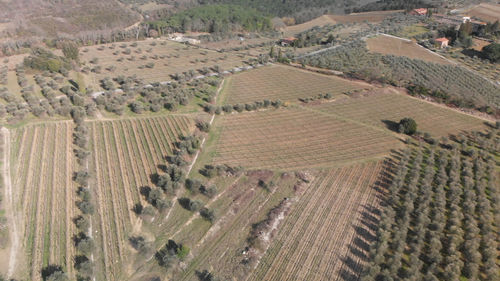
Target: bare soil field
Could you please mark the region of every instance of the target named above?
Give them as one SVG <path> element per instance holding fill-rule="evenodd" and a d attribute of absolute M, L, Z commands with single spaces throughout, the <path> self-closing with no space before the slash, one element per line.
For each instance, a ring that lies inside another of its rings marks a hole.
<path fill-rule="evenodd" d="M 174 142 L 178 141 L 180 135 L 189 135 L 195 127 L 192 120 L 186 117 L 172 117 L 139 118 L 110 121 L 94 121 L 88 123 L 91 130 L 91 152 L 92 158 L 90 168 L 96 179 L 93 195 L 97 203 L 97 215 L 93 217 L 95 232 L 94 238 L 100 250 L 97 255 L 98 280 L 122 280 L 127 273 L 125 269 L 128 264 L 134 260 L 128 240 L 132 235 L 136 235 L 142 232 L 142 220 L 132 211 L 136 203 L 147 205 L 145 199 L 141 193 L 141 187 L 152 186 L 151 176 L 158 171 L 159 164 L 165 164 L 167 155 L 171 155 L 174 148 Z"/>
<path fill-rule="evenodd" d="M 336 21 L 331 18 L 331 17 L 327 15 L 323 15 L 310 21 L 303 23 L 286 27 L 281 30 L 287 34 L 293 35 L 312 28 L 317 26 L 321 27 L 329 24 L 332 25 L 336 23 Z"/>
<path fill-rule="evenodd" d="M 76 164 L 73 157 L 72 140 L 73 125 L 68 122 L 61 122 L 41 125 L 30 125 L 11 131 L 11 172 L 13 181 L 14 213 L 20 226 L 20 239 L 23 249 L 19 251 L 18 259 L 28 261 L 25 266 L 20 261 L 13 277 L 24 278 L 31 280 L 41 280 L 40 269 L 50 264 L 61 264 L 70 277 L 74 277 L 73 265 L 75 254 L 72 238 L 77 233 L 72 220 L 79 212 L 75 207 L 76 187 L 71 178 Z"/>
<path fill-rule="evenodd" d="M 498 20 L 500 20 L 500 6 L 499 4 L 487 3 L 482 3 L 478 5 L 469 10 L 466 14 L 469 16 L 475 17 L 484 21 L 490 22 L 494 22 Z"/>
<path fill-rule="evenodd" d="M 290 213 L 285 217 L 279 230 L 269 248 L 254 271 L 246 280 L 356 280 L 359 276 L 360 272 L 368 257 L 369 246 L 376 234 L 376 227 L 378 216 L 379 201 L 377 194 L 383 181 L 384 160 L 324 171 L 312 183 L 292 207 Z"/>
<path fill-rule="evenodd" d="M 373 92 L 365 95 L 361 95 L 346 99 L 311 107 L 318 110 L 350 119 L 359 121 L 371 126 L 383 128 L 390 128 L 401 119 L 405 117 L 410 117 L 416 120 L 419 131 L 431 133 L 435 137 L 446 136 L 449 134 L 454 134 L 464 131 L 485 129 L 484 120 L 467 115 L 442 106 L 434 105 L 398 92 L 385 89 Z"/>
<path fill-rule="evenodd" d="M 339 118 L 305 108 L 287 108 L 284 109 L 226 115 L 217 120 L 215 126 L 220 127 L 220 136 L 215 148 L 213 162 L 219 164 L 240 165 L 250 168 L 258 168 L 291 170 L 318 167 L 328 167 L 380 157 L 399 145 L 400 141 L 389 132 L 360 124 L 355 121 Z"/>
<path fill-rule="evenodd" d="M 365 22 L 377 23 L 381 22 L 386 18 L 391 15 L 395 13 L 403 12 L 403 10 L 390 10 L 388 11 L 377 11 L 369 12 L 353 13 L 346 15 L 329 15 L 329 17 L 337 23 L 356 23 Z"/>
<path fill-rule="evenodd" d="M 404 56 L 415 59 L 420 59 L 426 61 L 437 63 L 445 64 L 449 64 L 451 63 L 447 60 L 420 46 L 414 42 L 409 40 L 408 41 L 384 35 L 379 36 L 370 38 L 366 40 L 368 50 L 372 52 L 391 55 L 400 56 Z"/>
<path fill-rule="evenodd" d="M 475 38 L 473 40 L 473 44 L 472 48 L 477 51 L 482 51 L 483 48 L 488 45 L 491 44 L 489 41 L 479 39 Z"/>
<path fill-rule="evenodd" d="M 331 25 L 339 23 L 361 23 L 363 22 L 378 23 L 382 21 L 390 15 L 395 13 L 402 12 L 402 10 L 393 10 L 389 11 L 379 11 L 358 13 L 354 13 L 346 15 L 324 15 L 307 22 L 300 24 L 286 27 L 281 30 L 288 35 L 293 35 L 312 28 L 317 26 L 321 27 L 329 24 Z"/>
<path fill-rule="evenodd" d="M 90 75 L 93 79 L 96 87 L 100 80 L 106 77 L 116 77 L 120 75 L 129 76 L 135 76 L 147 82 L 160 82 L 173 80 L 170 75 L 185 72 L 191 70 L 195 71 L 204 67 L 211 67 L 218 65 L 224 70 L 228 70 L 236 67 L 246 65 L 242 62 L 252 57 L 243 54 L 223 53 L 183 44 L 177 42 L 164 40 L 147 40 L 134 43 L 121 43 L 102 45 L 82 48 L 81 53 L 83 62 L 92 69 L 97 65 L 101 66 L 101 73 L 91 73 Z M 89 63 L 97 57 L 97 64 Z M 153 64 L 152 68 L 146 67 L 146 65 L 151 63 Z"/>
<path fill-rule="evenodd" d="M 227 80 L 227 85 L 222 94 L 222 100 L 230 104 L 244 103 L 248 102 L 261 101 L 265 99 L 273 100 L 280 99 L 283 101 L 297 101 L 298 98 L 303 98 L 312 97 L 321 94 L 331 93 L 334 97 L 341 96 L 343 93 L 356 90 L 360 90 L 370 87 L 365 84 L 355 82 L 333 76 L 319 74 L 291 67 L 279 65 L 273 65 L 231 76 Z"/>

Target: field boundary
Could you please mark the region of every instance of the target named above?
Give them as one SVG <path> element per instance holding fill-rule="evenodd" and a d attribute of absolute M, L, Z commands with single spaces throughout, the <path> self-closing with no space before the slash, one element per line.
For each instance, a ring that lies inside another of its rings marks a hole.
<path fill-rule="evenodd" d="M 12 241 L 10 246 L 9 263 L 8 267 L 7 278 L 10 278 L 13 274 L 16 267 L 18 249 L 19 247 L 19 238 L 17 226 L 17 220 L 14 209 L 12 190 L 12 186 L 10 172 L 10 132 L 7 128 L 3 127 L 1 129 L 2 135 L 4 139 L 3 144 L 3 159 L 2 164 L 3 172 L 2 170 L 4 189 L 5 187 L 7 209 L 11 211 L 10 219 L 11 231 L 11 237 Z"/>

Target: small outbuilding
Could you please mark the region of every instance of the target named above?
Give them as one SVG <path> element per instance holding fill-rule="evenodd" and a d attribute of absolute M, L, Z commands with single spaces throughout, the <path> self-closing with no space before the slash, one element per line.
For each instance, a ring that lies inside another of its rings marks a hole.
<path fill-rule="evenodd" d="M 293 45 L 293 43 L 298 39 L 294 37 L 286 37 L 288 38 L 284 38 L 280 39 L 280 42 L 279 42 L 281 46 L 286 47 L 292 45 Z"/>
<path fill-rule="evenodd" d="M 449 39 L 448 39 L 444 37 L 440 38 L 435 39 L 436 46 L 437 45 L 438 45 L 440 49 L 448 47 Z"/>
<path fill-rule="evenodd" d="M 411 11 L 410 12 L 411 15 L 416 15 L 423 16 L 427 15 L 428 11 L 428 9 L 426 8 L 416 8 L 418 9 L 414 9 Z"/>

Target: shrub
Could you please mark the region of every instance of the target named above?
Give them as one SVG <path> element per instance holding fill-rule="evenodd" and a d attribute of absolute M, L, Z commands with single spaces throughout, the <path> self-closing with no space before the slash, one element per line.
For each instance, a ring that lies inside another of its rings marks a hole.
<path fill-rule="evenodd" d="M 202 207 L 199 212 L 201 216 L 205 219 L 211 221 L 209 222 L 213 222 L 215 220 L 215 216 L 214 211 L 209 209 L 205 207 Z"/>
<path fill-rule="evenodd" d="M 416 133 L 417 129 L 417 124 L 414 119 L 410 118 L 404 118 L 399 121 L 398 131 L 401 133 L 403 133 L 408 135 L 412 135 Z"/>

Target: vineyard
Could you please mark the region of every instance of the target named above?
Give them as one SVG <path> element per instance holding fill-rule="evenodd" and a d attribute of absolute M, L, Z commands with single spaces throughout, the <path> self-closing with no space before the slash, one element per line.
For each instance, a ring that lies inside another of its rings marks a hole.
<path fill-rule="evenodd" d="M 277 110 L 265 111 L 253 113 L 242 113 L 237 115 L 223 116 L 215 124 L 220 127 L 220 136 L 215 148 L 213 162 L 232 165 L 241 165 L 245 167 L 273 169 L 296 169 L 318 167 L 326 167 L 343 163 L 358 161 L 379 157 L 388 153 L 390 149 L 398 146 L 399 141 L 389 133 L 379 129 L 366 126 L 358 122 L 334 117 L 320 112 L 316 112 L 302 108 L 288 108 Z"/>
<path fill-rule="evenodd" d="M 498 156 L 498 131 L 491 131 L 485 134 L 472 134 L 467 138 L 463 138 L 461 150 L 451 147 L 440 149 L 433 147 L 419 146 L 414 149 L 407 149 L 402 152 L 399 167 L 389 188 L 385 206 L 382 212 L 379 228 L 377 232 L 377 242 L 373 244 L 371 251 L 371 261 L 361 280 L 392 280 L 410 278 L 418 280 L 499 280 L 499 264 L 498 257 L 500 217 L 500 192 L 498 182 L 498 164 L 493 157 Z"/>
<path fill-rule="evenodd" d="M 369 51 L 383 54 L 388 55 L 403 56 L 408 57 L 414 59 L 420 59 L 426 61 L 444 64 L 450 64 L 449 61 L 430 51 L 410 40 L 405 40 L 384 35 L 380 35 L 382 36 L 373 37 L 366 40 L 367 47 Z"/>
<path fill-rule="evenodd" d="M 374 236 L 374 231 L 371 227 L 377 219 L 377 215 L 372 212 L 379 207 L 377 196 L 377 186 L 385 180 L 379 177 L 384 169 L 384 161 L 380 161 L 325 171 L 321 173 L 293 206 L 289 214 L 285 218 L 273 242 L 248 280 L 356 280 L 360 270 L 364 265 L 368 251 L 367 247 L 371 243 L 370 238 Z"/>
<path fill-rule="evenodd" d="M 30 125 L 11 131 L 11 157 L 10 161 L 15 209 L 14 214 L 20 226 L 20 239 L 23 249 L 18 254 L 18 259 L 26 262 L 23 267 L 19 261 L 18 275 L 22 272 L 29 272 L 29 276 L 22 276 L 30 280 L 41 280 L 40 272 L 42 268 L 50 264 L 58 264 L 64 267 L 69 276 L 74 276 L 73 264 L 75 256 L 75 250 L 73 246 L 73 237 L 76 233 L 76 228 L 72 221 L 79 212 L 75 207 L 76 187 L 72 180 L 72 176 L 76 162 L 73 157 L 72 136 L 73 125 L 68 122 L 60 122 L 41 125 Z"/>
<path fill-rule="evenodd" d="M 242 250 L 249 246 L 247 242 L 252 225 L 264 219 L 267 213 L 277 205 L 284 198 L 296 197 L 294 188 L 299 180 L 293 173 L 282 173 L 263 170 L 246 172 L 235 179 L 230 177 L 231 181 L 216 198 L 209 201 L 206 205 L 214 209 L 217 219 L 212 225 L 206 228 L 207 223 L 203 224 L 200 220 L 185 228 L 174 237 L 186 243 L 192 248 L 193 258 L 189 260 L 189 266 L 179 274 L 178 278 L 172 278 L 176 280 L 196 280 L 196 272 L 213 267 L 214 272 L 224 280 L 235 278 L 242 281 L 253 268 L 246 262 L 253 259 L 253 253 L 241 254 Z M 275 183 L 266 189 L 258 182 Z"/>
<path fill-rule="evenodd" d="M 226 101 L 230 104 L 244 103 L 257 101 L 261 101 L 266 99 L 270 100 L 295 101 L 299 98 L 305 98 L 322 94 L 331 93 L 334 97 L 353 90 L 358 90 L 371 87 L 367 85 L 346 80 L 332 76 L 318 74 L 284 66 L 273 65 L 243 73 L 228 78 L 228 85 L 222 94 L 227 96 Z"/>
<path fill-rule="evenodd" d="M 142 231 L 142 222 L 133 211 L 136 204 L 148 205 L 141 193 L 141 187 L 152 186 L 151 176 L 158 172 L 159 165 L 166 163 L 166 157 L 173 154 L 174 144 L 181 135 L 188 135 L 193 131 L 194 127 L 193 121 L 186 117 L 156 117 L 154 118 L 143 118 L 97 122 L 89 122 L 91 150 L 92 157 L 90 170 L 96 179 L 94 186 L 93 195 L 97 204 L 97 215 L 93 217 L 96 244 L 101 251 L 98 255 L 97 271 L 102 273 L 98 280 L 121 280 L 126 273 L 124 269 L 126 264 L 133 261 L 128 240 L 131 236 Z"/>
<path fill-rule="evenodd" d="M 393 124 L 405 117 L 410 117 L 417 121 L 419 131 L 426 132 L 431 134 L 436 137 L 459 133 L 459 132 L 480 129 L 485 127 L 483 120 L 442 107 L 437 106 L 418 99 L 412 98 L 404 94 L 393 91 L 389 91 L 386 89 L 356 96 L 350 98 L 310 107 L 333 115 L 337 115 L 354 120 L 357 120 L 371 126 L 393 129 Z"/>

